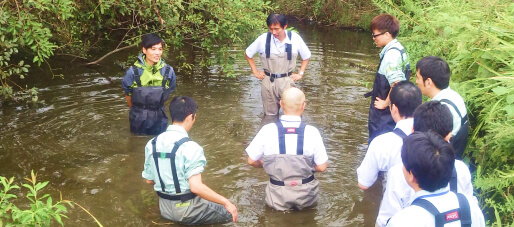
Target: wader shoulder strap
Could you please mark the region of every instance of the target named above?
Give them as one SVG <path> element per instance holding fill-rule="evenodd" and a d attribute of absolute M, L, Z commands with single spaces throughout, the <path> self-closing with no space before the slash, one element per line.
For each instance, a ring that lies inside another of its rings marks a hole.
<path fill-rule="evenodd" d="M 396 128 L 393 130 L 393 134 L 394 133 L 398 136 L 403 139 L 407 137 L 407 136 L 400 128 Z"/>
<path fill-rule="evenodd" d="M 134 71 L 134 76 L 136 83 L 138 87 L 141 87 L 141 82 L 139 72 L 138 67 L 134 65 L 133 67 L 132 65 L 133 73 Z"/>
<path fill-rule="evenodd" d="M 463 117 L 460 112 L 456 105 L 451 101 L 447 99 L 441 99 L 440 102 L 443 102 L 448 104 L 452 106 L 455 110 L 461 119 L 463 119 Z M 461 125 L 462 125 L 466 122 L 462 121 L 461 120 Z"/>
<path fill-rule="evenodd" d="M 402 71 L 403 71 L 407 81 L 410 79 L 410 64 L 408 61 L 404 66 L 403 68 L 402 66 Z M 396 47 L 392 47 L 387 51 L 394 49 L 399 51 L 401 56 L 402 62 L 405 62 L 405 58 L 404 60 L 403 55 L 405 52 L 405 47 L 404 49 L 400 49 Z"/>
<path fill-rule="evenodd" d="M 272 36 L 271 32 L 268 32 L 267 35 L 266 39 L 265 50 L 266 58 L 270 58 L 270 48 L 271 34 Z"/>
<path fill-rule="evenodd" d="M 156 151 L 156 143 L 157 135 L 152 141 L 152 153 L 154 160 L 156 168 L 160 183 L 162 191 L 163 192 L 165 192 L 165 185 L 161 177 L 159 168 L 158 161 L 159 156 L 157 152 Z"/>
<path fill-rule="evenodd" d="M 471 219 L 471 215 L 469 203 L 465 196 L 463 194 L 459 193 L 457 193 L 457 197 L 459 202 L 459 217 L 461 222 L 461 226 L 464 227 L 470 227 L 472 223 Z"/>
<path fill-rule="evenodd" d="M 452 171 L 452 173 L 449 184 L 450 184 L 450 190 L 455 193 L 457 193 L 457 174 L 455 166 L 454 167 Z"/>
<path fill-rule="evenodd" d="M 183 143 L 190 141 L 189 137 L 185 137 L 174 143 L 174 146 L 171 152 L 172 153 L 160 152 L 156 152 L 156 141 L 157 137 L 155 137 L 152 141 L 153 150 L 152 152 L 159 179 L 161 186 L 162 192 L 165 192 L 165 185 L 160 174 L 160 172 L 158 162 L 158 158 L 164 159 L 169 158 L 170 160 L 171 167 L 174 184 L 175 190 L 177 194 L 181 193 L 180 186 L 178 179 L 175 162 L 175 156 L 178 149 Z"/>
<path fill-rule="evenodd" d="M 268 32 L 267 35 L 266 39 L 265 50 L 266 58 L 269 58 L 270 56 L 270 50 L 271 44 L 270 46 L 271 40 L 271 32 Z M 287 60 L 291 60 L 292 58 L 292 44 L 286 44 Z M 290 40 L 291 40 L 291 31 L 287 31 L 287 34 Z"/>
<path fill-rule="evenodd" d="M 163 76 L 162 85 L 162 87 L 166 87 L 166 82 L 168 81 L 170 70 L 171 72 L 171 66 L 167 65 L 164 67 L 166 67 L 165 74 L 161 76 Z"/>
<path fill-rule="evenodd" d="M 285 134 L 297 134 L 297 155 L 303 155 L 304 134 L 306 124 L 302 123 L 299 124 L 301 125 L 297 128 L 284 128 L 280 120 L 275 123 L 277 127 L 279 140 L 279 150 L 280 154 L 286 154 L 285 141 Z"/>
<path fill-rule="evenodd" d="M 171 165 L 172 173 L 174 184 L 176 194 L 177 194 L 181 193 L 180 186 L 178 179 L 176 166 L 175 163 L 175 159 L 176 153 L 179 147 L 184 143 L 189 141 L 191 140 L 187 137 L 185 137 L 174 143 L 174 146 L 170 154 L 170 161 Z"/>
<path fill-rule="evenodd" d="M 412 204 L 420 207 L 431 213 L 435 218 L 435 227 L 443 227 L 445 224 L 459 220 L 461 221 L 461 226 L 470 227 L 471 223 L 471 217 L 469 204 L 467 200 L 463 194 L 456 193 L 459 203 L 459 208 L 440 213 L 438 209 L 429 201 L 424 199 L 416 199 Z"/>

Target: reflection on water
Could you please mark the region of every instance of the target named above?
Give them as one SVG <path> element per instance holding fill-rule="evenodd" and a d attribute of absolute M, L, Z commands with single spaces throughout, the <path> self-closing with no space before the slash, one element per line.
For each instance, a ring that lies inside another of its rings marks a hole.
<path fill-rule="evenodd" d="M 369 90 L 362 83 L 372 81 L 373 72 L 354 66 L 355 64 L 374 65 L 377 60 L 376 54 L 379 50 L 375 48 L 368 34 L 332 29 L 323 29 L 299 24 L 294 26 L 300 32 L 313 54 L 305 75 L 297 85 L 305 91 L 307 105 L 303 118 L 305 122 L 318 128 L 322 134 L 329 157 L 329 167 L 326 172 L 315 174 L 321 183 L 319 205 L 314 209 L 296 212 L 276 212 L 267 207 L 264 200 L 264 188 L 269 179 L 263 169 L 256 169 L 246 164 L 245 149 L 261 126 L 274 119 L 262 119 L 262 106 L 260 98 L 260 82 L 251 75 L 251 70 L 242 56 L 236 64 L 237 78 L 228 78 L 218 75 L 215 67 L 209 70 L 196 68 L 189 74 L 178 72 L 177 89 L 172 95 L 185 95 L 193 97 L 199 105 L 198 118 L 190 134 L 191 138 L 203 146 L 208 163 L 202 177 L 206 184 L 235 203 L 239 211 L 239 226 L 368 226 L 374 225 L 380 199 L 380 187 L 375 187 L 365 194 L 358 189 L 355 170 L 365 155 L 367 135 L 367 108 L 369 100 L 363 99 L 363 94 Z M 129 131 L 128 108 L 120 84 L 123 73 L 119 67 L 113 65 L 95 70 L 79 67 L 67 68 L 64 79 L 42 79 L 34 85 L 40 88 L 40 99 L 45 101 L 34 108 L 21 107 L 17 108 L 5 107 L 0 111 L 0 174 L 4 176 L 15 176 L 19 182 L 30 173 L 31 168 L 38 171 L 41 180 L 51 181 L 47 192 L 58 198 L 58 191 L 62 192 L 64 198 L 77 202 L 93 213 L 106 226 L 147 226 L 156 223 L 169 223 L 160 218 L 157 203 L 157 197 L 150 186 L 144 183 L 141 176 L 144 159 L 144 146 L 151 137 L 131 135 Z M 65 224 L 73 226 L 95 226 L 94 220 L 78 208 L 71 210 Z M 126 54 L 136 54 L 137 50 L 112 57 L 111 61 L 126 59 Z M 180 64 L 169 53 L 171 65 Z M 242 55 L 244 47 L 234 53 Z"/>

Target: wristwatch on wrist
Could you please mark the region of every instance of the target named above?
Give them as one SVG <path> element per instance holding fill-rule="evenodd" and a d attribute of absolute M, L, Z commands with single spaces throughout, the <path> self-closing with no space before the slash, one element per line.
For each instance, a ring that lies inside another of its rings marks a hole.
<path fill-rule="evenodd" d="M 304 71 L 300 71 L 299 74 L 303 76 L 304 75 Z"/>

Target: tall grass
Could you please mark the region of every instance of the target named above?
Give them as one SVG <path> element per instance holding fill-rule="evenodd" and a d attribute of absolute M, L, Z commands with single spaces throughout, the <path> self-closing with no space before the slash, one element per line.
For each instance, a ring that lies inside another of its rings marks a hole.
<path fill-rule="evenodd" d="M 398 5 L 398 1 L 382 0 L 372 0 L 383 11 L 397 16 L 401 22 L 400 41 L 407 47 L 412 63 L 427 55 L 441 56 L 447 60 L 452 71 L 451 86 L 465 98 L 471 122 L 471 130 L 468 145 L 465 154 L 470 164 L 476 168 L 474 185 L 489 225 L 495 226 L 514 225 L 514 198 L 511 188 L 514 189 L 514 98 L 514 3 L 509 0 L 477 0 L 473 1 L 457 0 L 404 0 Z"/>

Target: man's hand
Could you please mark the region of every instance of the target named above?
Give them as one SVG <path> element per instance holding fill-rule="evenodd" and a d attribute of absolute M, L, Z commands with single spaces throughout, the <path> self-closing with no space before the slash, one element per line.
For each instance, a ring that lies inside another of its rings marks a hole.
<path fill-rule="evenodd" d="M 304 77 L 300 74 L 293 73 L 292 72 L 291 77 L 295 82 L 303 78 Z"/>
<path fill-rule="evenodd" d="M 388 103 L 386 100 L 383 100 L 378 97 L 376 97 L 376 99 L 374 103 L 374 107 L 377 109 L 381 109 L 382 110 L 388 107 L 389 104 Z"/>
<path fill-rule="evenodd" d="M 125 95 L 125 97 L 129 106 L 130 109 L 132 106 L 131 96 L 127 95 Z"/>
<path fill-rule="evenodd" d="M 264 72 L 265 71 L 254 71 L 253 73 L 254 77 L 255 77 L 260 80 L 264 79 L 265 75 L 266 76 Z"/>
<path fill-rule="evenodd" d="M 223 204 L 226 210 L 231 214 L 232 214 L 232 218 L 233 222 L 236 222 L 237 220 L 238 214 L 236 206 L 227 199 L 225 203 Z"/>
<path fill-rule="evenodd" d="M 152 180 L 149 180 L 145 179 L 147 184 L 153 185 L 156 183 Z"/>

